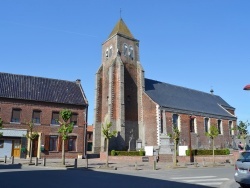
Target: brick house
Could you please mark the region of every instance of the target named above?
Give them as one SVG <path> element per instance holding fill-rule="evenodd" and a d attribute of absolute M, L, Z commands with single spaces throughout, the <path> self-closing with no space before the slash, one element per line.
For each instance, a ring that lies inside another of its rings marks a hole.
<path fill-rule="evenodd" d="M 107 122 L 112 122 L 112 128 L 118 131 L 117 137 L 111 140 L 109 149 L 122 150 L 130 148 L 132 150 L 143 148 L 148 145 L 160 149 L 160 153 L 164 153 L 163 147 L 167 138 L 169 140 L 168 134 L 173 131 L 173 125 L 178 127 L 181 133 L 180 140 L 180 145 L 186 145 L 190 144 L 193 148 L 210 148 L 210 142 L 204 133 L 209 131 L 210 124 L 218 127 L 220 134 L 215 140 L 215 146 L 218 148 L 231 146 L 234 131 L 231 130 L 236 124 L 235 108 L 231 106 L 219 96 L 215 95 L 212 91 L 208 93 L 174 85 L 150 79 L 144 78 L 144 70 L 140 62 L 139 49 L 139 40 L 136 40 L 122 19 L 120 19 L 112 31 L 108 38 L 102 45 L 102 62 L 96 74 L 95 99 L 93 151 L 95 154 L 105 150 L 105 140 L 101 132 L 101 126 Z"/>
<path fill-rule="evenodd" d="M 80 80 L 73 82 L 69 81 L 45 78 L 5 73 L 0 73 L 0 116 L 3 121 L 3 128 L 0 132 L 3 132 L 3 137 L 0 138 L 1 145 L 0 150 L 0 157 L 6 156 L 10 157 L 11 156 L 24 158 L 29 156 L 30 140 L 25 137 L 28 131 L 28 122 L 34 122 L 34 131 L 38 132 L 39 136 L 33 142 L 33 148 L 32 153 L 34 157 L 43 158 L 43 157 L 52 158 L 61 158 L 61 137 L 58 133 L 59 124 L 57 120 L 59 119 L 59 112 L 63 109 L 68 109 L 72 111 L 72 116 L 70 121 L 74 123 L 74 128 L 72 133 L 70 133 L 69 138 L 65 143 L 65 154 L 66 158 L 86 157 L 86 149 L 84 141 L 86 137 L 87 115 L 88 103 L 81 85 Z"/>
<path fill-rule="evenodd" d="M 92 151 L 93 137 L 93 127 L 94 126 L 91 125 L 87 126 L 87 144 L 88 142 L 87 146 L 88 144 L 87 151 Z"/>

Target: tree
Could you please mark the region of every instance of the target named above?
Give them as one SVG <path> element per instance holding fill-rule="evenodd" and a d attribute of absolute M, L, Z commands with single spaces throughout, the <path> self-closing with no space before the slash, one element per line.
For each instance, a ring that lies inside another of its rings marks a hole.
<path fill-rule="evenodd" d="M 177 166 L 177 145 L 179 141 L 180 136 L 180 132 L 177 126 L 173 126 L 173 133 L 168 135 L 170 136 L 169 137 L 174 140 L 174 156 L 173 160 L 174 166 Z"/>
<path fill-rule="evenodd" d="M 0 116 L 0 129 L 2 129 L 2 126 L 3 122 Z M 0 132 L 0 138 L 4 135 L 2 134 L 4 133 Z"/>
<path fill-rule="evenodd" d="M 245 143 L 246 143 L 245 139 L 246 139 L 248 134 L 248 130 L 247 129 L 249 125 L 250 125 L 248 121 L 244 122 L 243 121 L 239 121 L 239 124 L 234 130 L 236 129 L 238 132 L 238 138 L 243 140 L 243 151 L 245 148 Z"/>
<path fill-rule="evenodd" d="M 32 163 L 32 153 L 33 147 L 32 149 L 33 145 L 33 140 L 37 138 L 38 137 L 38 133 L 37 132 L 33 132 L 34 125 L 33 122 L 29 122 L 28 125 L 28 133 L 26 135 L 27 138 L 30 139 L 30 143 L 29 150 L 30 154 L 29 152 L 30 158 L 30 163 Z"/>
<path fill-rule="evenodd" d="M 63 121 L 64 122 L 62 122 L 58 120 L 59 124 L 60 124 L 60 128 L 58 130 L 58 134 L 59 132 L 62 138 L 62 164 L 65 165 L 65 149 L 64 144 L 66 139 L 67 141 L 68 137 L 68 134 L 71 133 L 72 133 L 73 129 L 73 122 L 70 123 L 69 121 L 72 115 L 72 112 L 71 111 L 67 109 L 62 109 L 64 110 L 60 111 L 60 116 Z"/>
<path fill-rule="evenodd" d="M 108 162 L 108 158 L 109 144 L 109 140 L 116 135 L 117 131 L 112 131 L 111 133 L 110 129 L 112 125 L 112 123 L 110 122 L 108 123 L 106 123 L 106 127 L 102 126 L 102 132 L 105 138 L 106 142 L 106 167 L 110 166 L 109 165 Z"/>
<path fill-rule="evenodd" d="M 212 144 L 213 156 L 213 165 L 215 165 L 215 161 L 214 150 L 214 139 L 219 135 L 219 131 L 217 127 L 215 125 L 211 125 L 209 130 L 210 131 L 206 133 L 206 136 L 210 138 L 212 140 Z"/>

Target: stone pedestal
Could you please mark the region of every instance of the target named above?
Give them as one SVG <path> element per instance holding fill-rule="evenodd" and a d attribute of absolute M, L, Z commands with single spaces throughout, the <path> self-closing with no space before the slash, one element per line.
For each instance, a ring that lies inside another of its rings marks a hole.
<path fill-rule="evenodd" d="M 173 154 L 173 152 L 174 144 L 172 143 L 170 143 L 170 137 L 166 135 L 161 135 L 160 138 L 160 145 L 159 154 Z"/>

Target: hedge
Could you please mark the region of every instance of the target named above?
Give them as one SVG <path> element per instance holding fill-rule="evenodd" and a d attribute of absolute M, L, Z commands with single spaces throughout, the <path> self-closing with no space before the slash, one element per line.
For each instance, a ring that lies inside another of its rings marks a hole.
<path fill-rule="evenodd" d="M 145 156 L 145 151 L 118 151 L 112 150 L 111 152 L 111 156 Z"/>
<path fill-rule="evenodd" d="M 213 154 L 213 150 L 203 150 L 205 149 L 200 150 L 194 149 L 193 151 L 192 149 L 192 154 L 195 155 L 211 155 Z M 214 154 L 217 155 L 226 155 L 230 154 L 230 153 L 229 149 L 222 149 L 218 150 L 214 150 Z M 189 156 L 190 154 L 190 150 L 186 150 L 186 155 Z"/>

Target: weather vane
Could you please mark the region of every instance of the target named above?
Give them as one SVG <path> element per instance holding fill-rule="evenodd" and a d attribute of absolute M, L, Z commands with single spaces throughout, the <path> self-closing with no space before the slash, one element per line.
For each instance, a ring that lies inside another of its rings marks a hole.
<path fill-rule="evenodd" d="M 120 19 L 121 17 L 122 9 L 120 7 Z"/>

